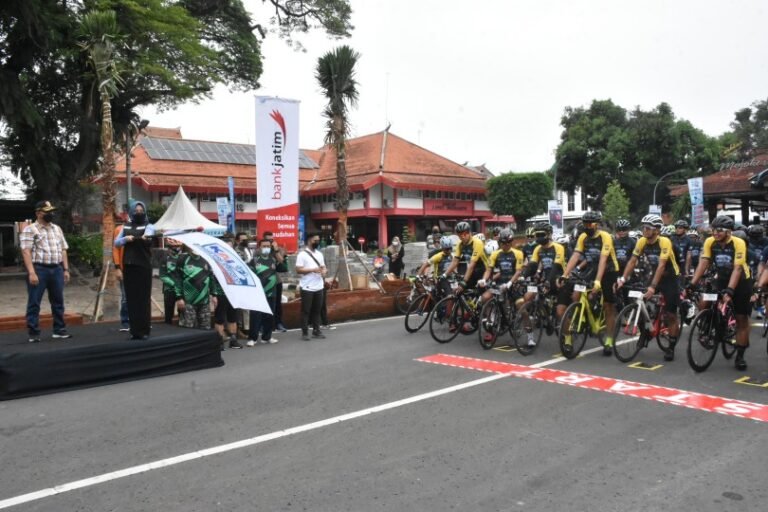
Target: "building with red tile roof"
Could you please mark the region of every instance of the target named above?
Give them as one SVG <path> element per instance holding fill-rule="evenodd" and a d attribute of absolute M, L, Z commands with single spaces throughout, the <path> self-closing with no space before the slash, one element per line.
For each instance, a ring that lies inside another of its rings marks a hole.
<path fill-rule="evenodd" d="M 485 230 L 487 223 L 507 225 L 515 221 L 511 216 L 496 217 L 490 212 L 486 197 L 487 174 L 450 160 L 386 131 L 347 140 L 347 181 L 351 197 L 348 213 L 348 229 L 352 240 L 376 241 L 383 245 L 407 227 L 413 239 L 423 240 L 433 225 L 439 225 L 442 231 L 450 231 L 457 220 L 472 219 L 477 230 Z M 134 198 L 148 202 L 170 202 L 180 184 L 205 216 L 216 220 L 216 197 L 227 194 L 227 177 L 233 177 L 236 197 L 238 230 L 255 232 L 257 218 L 255 151 L 254 145 L 190 140 L 182 139 L 180 129 L 148 128 L 131 153 L 131 176 Z M 331 237 L 339 214 L 334 207 L 336 188 L 336 154 L 327 146 L 316 150 L 300 150 L 299 167 L 300 212 L 305 217 L 307 230 L 318 230 Z M 119 181 L 124 184 L 126 176 L 118 171 Z M 121 201 L 125 204 L 124 187 L 120 187 Z M 117 169 L 125 169 L 124 159 L 117 164 Z"/>

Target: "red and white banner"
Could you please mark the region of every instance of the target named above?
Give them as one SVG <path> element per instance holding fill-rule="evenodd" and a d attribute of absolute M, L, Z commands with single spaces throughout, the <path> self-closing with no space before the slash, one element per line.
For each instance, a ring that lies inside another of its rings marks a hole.
<path fill-rule="evenodd" d="M 260 238 L 266 231 L 271 231 L 277 243 L 289 252 L 296 252 L 298 248 L 299 176 L 298 118 L 299 120 L 299 101 L 268 97 L 256 97 L 256 152 L 257 174 L 257 229 Z"/>

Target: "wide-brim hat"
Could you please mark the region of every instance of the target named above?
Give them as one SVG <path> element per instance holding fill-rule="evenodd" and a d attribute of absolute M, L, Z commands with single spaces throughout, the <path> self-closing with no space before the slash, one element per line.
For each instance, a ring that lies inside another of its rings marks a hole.
<path fill-rule="evenodd" d="M 52 205 L 49 201 L 40 201 L 36 203 L 35 207 L 35 211 L 51 212 L 52 211 L 56 210 L 56 207 Z"/>

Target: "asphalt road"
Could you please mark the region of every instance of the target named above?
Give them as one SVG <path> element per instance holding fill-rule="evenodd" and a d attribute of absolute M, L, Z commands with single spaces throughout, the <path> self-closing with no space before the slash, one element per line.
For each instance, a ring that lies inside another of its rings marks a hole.
<path fill-rule="evenodd" d="M 761 405 L 768 404 L 768 388 L 733 382 L 743 376 L 719 355 L 707 373 L 695 374 L 688 366 L 681 346 L 676 361 L 665 364 L 655 345 L 640 354 L 640 359 L 658 370 L 634 369 L 596 351 L 569 362 L 556 357 L 556 340 L 549 338 L 529 357 L 502 350 L 483 351 L 475 337 L 462 336 L 445 346 L 435 343 L 426 330 L 410 335 L 404 331 L 401 317 L 341 325 L 324 340 L 300 341 L 298 332 L 283 334 L 279 344 L 225 352 L 226 365 L 221 368 L 0 403 L 0 509 L 27 511 L 334 511 L 412 510 L 547 511 L 762 511 L 768 501 L 768 422 L 679 406 L 672 400 L 649 400 L 570 385 L 418 360 L 439 354 L 471 358 L 449 360 L 465 366 L 480 366 L 479 359 L 617 379 L 626 390 L 640 383 L 673 389 L 672 394 L 699 393 Z M 768 381 L 768 355 L 755 327 L 747 374 L 757 381 Z M 557 378 L 571 385 L 588 377 L 567 373 Z"/>

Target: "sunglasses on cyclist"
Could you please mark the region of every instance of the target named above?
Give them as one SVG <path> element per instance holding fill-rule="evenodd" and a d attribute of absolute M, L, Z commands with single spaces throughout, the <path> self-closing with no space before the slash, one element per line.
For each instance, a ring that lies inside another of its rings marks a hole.
<path fill-rule="evenodd" d="M 715 228 L 714 227 L 713 232 L 721 233 L 725 233 L 727 230 L 724 228 Z"/>
<path fill-rule="evenodd" d="M 598 223 L 596 222 L 587 222 L 582 225 L 586 228 L 590 228 L 597 227 Z"/>

